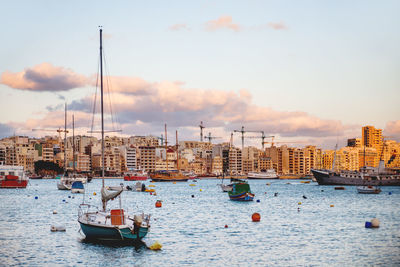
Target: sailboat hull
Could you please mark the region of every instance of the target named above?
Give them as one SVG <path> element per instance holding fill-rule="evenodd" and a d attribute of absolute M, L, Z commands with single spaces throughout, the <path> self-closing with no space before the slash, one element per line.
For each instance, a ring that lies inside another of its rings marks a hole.
<path fill-rule="evenodd" d="M 147 235 L 148 231 L 148 227 L 140 227 L 138 233 L 131 233 L 130 227 L 121 227 L 123 228 L 115 227 L 109 227 L 100 225 L 100 226 L 92 224 L 82 223 L 84 222 L 79 222 L 81 227 L 82 231 L 87 239 L 91 240 L 114 241 L 139 241 Z"/>

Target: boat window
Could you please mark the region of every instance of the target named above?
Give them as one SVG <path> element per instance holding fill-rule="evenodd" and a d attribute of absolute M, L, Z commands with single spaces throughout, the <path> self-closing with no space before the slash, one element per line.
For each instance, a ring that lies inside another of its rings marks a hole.
<path fill-rule="evenodd" d="M 5 172 L 0 172 L 0 175 L 5 175 Z"/>
<path fill-rule="evenodd" d="M 9 175 L 15 175 L 13 171 L 11 171 L 10 170 Z"/>

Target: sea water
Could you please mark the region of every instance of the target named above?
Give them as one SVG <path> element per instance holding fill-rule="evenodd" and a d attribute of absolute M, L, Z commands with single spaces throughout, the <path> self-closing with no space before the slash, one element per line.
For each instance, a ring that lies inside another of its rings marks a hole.
<path fill-rule="evenodd" d="M 356 187 L 346 186 L 344 190 L 335 190 L 333 186 L 319 186 L 315 183 L 303 183 L 299 180 L 249 180 L 250 186 L 255 196 L 253 202 L 237 202 L 229 200 L 228 193 L 223 193 L 218 184 L 221 180 L 212 179 L 173 183 L 155 183 L 145 182 L 147 186 L 153 184 L 156 194 L 127 191 L 122 194 L 122 204 L 126 210 L 151 213 L 151 230 L 143 240 L 147 247 L 157 241 L 163 245 L 160 251 L 149 250 L 144 244 L 135 246 L 120 246 L 113 244 L 97 244 L 85 242 L 77 218 L 79 204 L 83 202 L 101 206 L 100 195 L 101 180 L 96 179 L 85 185 L 86 194 L 78 194 L 57 190 L 57 180 L 31 180 L 26 189 L 0 189 L 0 266 L 24 265 L 29 266 L 183 266 L 187 265 L 206 266 L 400 266 L 400 187 L 384 187 L 379 195 L 367 195 L 357 194 Z M 377 217 L 381 223 L 378 229 L 365 228 L 365 222 Z M 105 184 L 114 186 L 121 184 L 133 186 L 135 182 L 125 182 L 120 179 L 108 179 Z M 51 225 L 65 226 L 66 232 L 50 232 Z M 261 216 L 260 222 L 252 222 L 251 217 L 257 211 Z M 111 208 L 118 208 L 118 199 L 109 204 Z M 156 208 L 154 203 L 162 199 L 162 208 Z"/>

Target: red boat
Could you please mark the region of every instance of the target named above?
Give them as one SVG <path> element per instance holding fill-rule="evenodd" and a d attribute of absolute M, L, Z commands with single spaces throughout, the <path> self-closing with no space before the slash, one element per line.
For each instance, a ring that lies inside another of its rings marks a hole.
<path fill-rule="evenodd" d="M 141 170 L 137 170 L 133 171 L 125 173 L 124 177 L 124 181 L 143 181 L 148 179 L 148 174 L 145 172 Z"/>
<path fill-rule="evenodd" d="M 21 166 L 0 165 L 0 188 L 26 188 L 29 178 L 26 176 L 22 166 Z"/>

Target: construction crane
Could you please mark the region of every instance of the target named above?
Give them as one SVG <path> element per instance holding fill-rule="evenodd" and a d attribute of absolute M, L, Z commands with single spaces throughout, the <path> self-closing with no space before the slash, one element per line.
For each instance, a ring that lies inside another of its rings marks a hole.
<path fill-rule="evenodd" d="M 201 121 L 199 126 L 200 128 L 200 141 L 203 142 L 203 129 L 206 127 L 204 126 L 203 125 L 203 121 Z"/>
<path fill-rule="evenodd" d="M 59 133 L 59 137 L 61 140 L 61 133 L 65 132 L 66 133 L 70 132 L 68 130 L 64 130 L 60 128 L 58 129 L 32 129 L 32 131 L 45 131 L 52 132 L 50 131 L 57 132 Z"/>
<path fill-rule="evenodd" d="M 162 133 L 161 136 L 162 137 L 157 137 L 158 140 L 161 140 L 161 147 L 164 143 L 164 138 Z"/>
<path fill-rule="evenodd" d="M 271 142 L 263 142 L 266 143 L 271 143 L 271 147 L 275 146 L 273 145 L 276 144 L 289 144 L 304 143 L 309 143 L 306 141 L 284 141 L 274 142 L 274 138 L 273 136 Z"/>
<path fill-rule="evenodd" d="M 263 149 L 264 151 L 264 144 L 266 143 L 265 140 L 267 138 L 272 138 L 270 137 L 274 138 L 274 136 L 266 136 L 264 131 L 246 131 L 248 132 L 261 133 L 261 136 L 249 136 L 244 138 L 261 138 L 262 151 Z"/>
<path fill-rule="evenodd" d="M 208 136 L 205 136 L 205 139 L 209 139 L 208 140 L 210 144 L 213 139 L 218 139 L 223 137 L 217 137 L 211 136 L 211 132 L 209 132 Z"/>
<path fill-rule="evenodd" d="M 244 125 L 243 127 L 242 125 L 241 130 L 234 130 L 234 132 L 240 132 L 242 136 L 241 135 L 242 143 L 242 151 L 244 148 L 244 134 L 246 131 L 244 129 Z"/>

